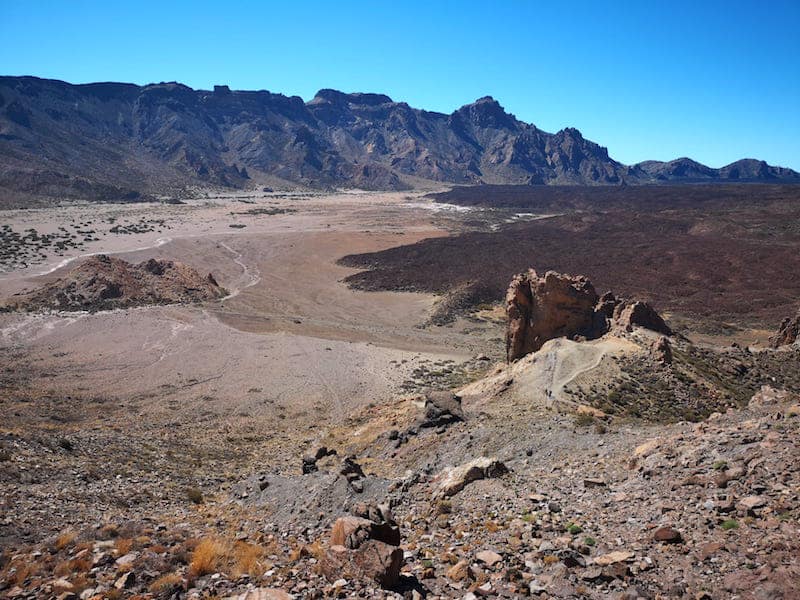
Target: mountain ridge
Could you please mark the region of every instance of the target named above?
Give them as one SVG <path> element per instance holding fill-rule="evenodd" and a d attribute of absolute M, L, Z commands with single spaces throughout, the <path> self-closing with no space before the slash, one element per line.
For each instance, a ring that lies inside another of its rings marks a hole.
<path fill-rule="evenodd" d="M 800 182 L 800 173 L 753 159 L 742 159 L 716 170 L 687 158 L 626 165 L 609 157 L 608 149 L 586 138 L 572 126 L 550 134 L 509 114 L 493 96 L 483 97 L 448 114 L 417 109 L 383 94 L 342 92 L 323 88 L 309 101 L 264 90 L 240 92 L 221 85 L 211 90 L 196 90 L 176 82 L 140 85 L 112 82 L 77 84 L 33 77 L 0 76 L 0 191 L 22 198 L 70 198 L 96 200 L 139 200 L 201 187 L 243 188 L 262 185 L 322 188 L 341 187 L 393 190 L 411 188 L 422 182 L 461 184 L 638 185 L 643 184 L 717 182 Z"/>

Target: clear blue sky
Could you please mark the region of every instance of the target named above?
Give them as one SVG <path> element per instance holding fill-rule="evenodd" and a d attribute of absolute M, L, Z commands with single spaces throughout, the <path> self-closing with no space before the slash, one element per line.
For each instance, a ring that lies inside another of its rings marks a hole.
<path fill-rule="evenodd" d="M 144 83 L 177 80 L 199 89 L 225 83 L 236 89 L 265 89 L 310 99 L 319 88 L 381 92 L 420 108 L 448 112 L 483 95 L 493 95 L 509 111 L 549 132 L 575 125 L 587 137 L 607 146 L 613 158 L 629 163 L 651 158 L 665 160 L 686 155 L 716 167 L 743 157 L 754 157 L 800 170 L 800 0 L 612 2 L 488 2 L 454 1 L 358 2 L 336 1 L 253 2 L 163 1 L 0 0 L 0 74 L 52 77 L 78 83 L 106 80 Z"/>

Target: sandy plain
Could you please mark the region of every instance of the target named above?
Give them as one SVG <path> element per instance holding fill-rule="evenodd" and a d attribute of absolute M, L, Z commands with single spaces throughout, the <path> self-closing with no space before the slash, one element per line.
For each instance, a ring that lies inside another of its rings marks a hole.
<path fill-rule="evenodd" d="M 222 416 L 287 409 L 297 412 L 312 410 L 328 419 L 342 418 L 349 410 L 393 395 L 423 361 L 464 361 L 481 350 L 481 341 L 498 332 L 489 325 L 477 336 L 474 327 L 422 328 L 437 298 L 428 294 L 356 291 L 341 281 L 355 270 L 335 264 L 344 254 L 371 251 L 442 235 L 457 227 L 461 212 L 434 206 L 418 194 L 366 193 L 328 194 L 262 194 L 189 201 L 185 204 L 90 205 L 7 212 L 4 217 L 13 230 L 53 231 L 66 222 L 82 223 L 99 240 L 60 255 L 45 247 L 35 263 L 0 274 L 0 297 L 7 298 L 60 276 L 88 254 L 110 253 L 135 263 L 153 257 L 182 261 L 213 275 L 229 292 L 227 299 L 205 306 L 160 306 L 92 313 L 0 314 L 0 347 L 5 365 L 33 374 L 38 385 L 56 393 L 111 397 L 136 404 L 136 410 L 150 416 L 202 406 L 204 411 Z M 151 222 L 150 230 L 127 234 L 111 233 L 112 227 Z"/>

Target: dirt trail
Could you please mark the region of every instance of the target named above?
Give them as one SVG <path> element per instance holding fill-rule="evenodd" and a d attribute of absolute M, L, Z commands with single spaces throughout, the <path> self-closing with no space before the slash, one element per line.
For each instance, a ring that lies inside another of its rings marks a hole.
<path fill-rule="evenodd" d="M 503 369 L 493 376 L 462 388 L 459 393 L 480 403 L 490 402 L 501 394 L 506 402 L 510 396 L 526 403 L 538 404 L 550 408 L 572 408 L 578 404 L 564 393 L 564 388 L 580 376 L 597 368 L 608 358 L 641 351 L 638 345 L 628 340 L 613 336 L 607 336 L 600 339 L 586 342 L 576 342 L 563 338 L 547 341 L 538 352 L 530 354 Z"/>

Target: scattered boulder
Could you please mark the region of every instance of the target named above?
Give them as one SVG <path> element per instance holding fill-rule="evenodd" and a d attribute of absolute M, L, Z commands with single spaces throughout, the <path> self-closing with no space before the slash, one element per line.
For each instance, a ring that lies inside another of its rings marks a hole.
<path fill-rule="evenodd" d="M 302 472 L 304 475 L 312 473 L 318 470 L 316 463 L 316 459 L 312 456 L 307 455 L 302 457 Z"/>
<path fill-rule="evenodd" d="M 758 392 L 753 395 L 747 405 L 755 407 L 787 403 L 791 398 L 791 394 L 786 390 L 778 390 L 768 385 L 763 385 Z"/>
<path fill-rule="evenodd" d="M 317 462 L 320 460 L 328 456 L 337 454 L 336 450 L 329 450 L 326 446 L 321 446 L 312 454 L 302 456 L 302 471 L 303 475 L 312 473 L 318 471 Z"/>
<path fill-rule="evenodd" d="M 652 344 L 652 350 L 654 357 L 660 362 L 664 364 L 671 364 L 673 359 L 672 348 L 668 337 L 662 336 Z"/>
<path fill-rule="evenodd" d="M 357 492 L 363 491 L 363 485 L 361 481 L 365 476 L 364 472 L 359 464 L 355 462 L 355 457 L 349 456 L 344 459 L 339 473 L 344 476 L 352 489 Z"/>
<path fill-rule="evenodd" d="M 800 311 L 795 317 L 788 317 L 783 320 L 778 330 L 769 340 L 772 347 L 775 348 L 796 344 L 800 338 Z"/>
<path fill-rule="evenodd" d="M 335 522 L 331 532 L 331 545 L 339 545 L 351 549 L 357 549 L 365 540 L 374 539 L 395 546 L 400 545 L 400 535 L 399 528 L 394 521 L 375 521 L 357 516 L 348 516 L 340 518 Z"/>
<path fill-rule="evenodd" d="M 750 513 L 759 508 L 761 508 L 767 504 L 767 500 L 762 496 L 749 496 L 744 498 L 743 498 L 737 503 L 737 507 L 743 512 Z"/>
<path fill-rule="evenodd" d="M 283 590 L 275 588 L 253 588 L 234 596 L 228 596 L 225 600 L 290 600 L 294 597 Z"/>
<path fill-rule="evenodd" d="M 439 494 L 445 497 L 453 496 L 462 490 L 470 483 L 482 479 L 498 477 L 508 472 L 508 470 L 504 463 L 494 458 L 480 457 L 457 467 L 444 471 L 441 475 L 441 482 L 439 488 Z"/>
<path fill-rule="evenodd" d="M 437 391 L 426 394 L 424 408 L 424 413 L 419 423 L 420 428 L 428 428 L 445 426 L 465 419 L 461 405 L 461 398 L 457 395 L 448 391 Z"/>
<path fill-rule="evenodd" d="M 668 526 L 662 526 L 655 530 L 653 537 L 654 540 L 666 543 L 678 543 L 682 542 L 683 538 L 680 532 L 673 528 Z"/>
<path fill-rule="evenodd" d="M 451 581 L 460 582 L 471 578 L 471 574 L 468 561 L 462 559 L 456 563 L 456 564 L 449 568 L 446 574 Z"/>
<path fill-rule="evenodd" d="M 596 565 L 603 567 L 614 564 L 631 560 L 634 556 L 634 553 L 627 551 L 612 551 L 612 552 L 595 557 L 593 561 Z"/>
<path fill-rule="evenodd" d="M 114 586 L 117 590 L 122 590 L 131 588 L 135 582 L 135 574 L 130 571 L 124 573 L 115 581 Z"/>
<path fill-rule="evenodd" d="M 479 551 L 475 556 L 477 561 L 485 564 L 490 567 L 497 563 L 502 561 L 502 556 L 496 552 L 489 550 Z"/>
<path fill-rule="evenodd" d="M 342 576 L 373 581 L 384 587 L 392 587 L 398 582 L 403 559 L 403 551 L 399 548 L 400 534 L 397 524 L 393 521 L 387 507 L 359 506 L 357 511 L 362 515 L 375 515 L 378 520 L 373 520 L 359 516 L 348 516 L 337 519 L 331 530 L 330 544 L 319 561 L 320 572 L 331 582 L 338 581 Z"/>

